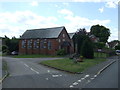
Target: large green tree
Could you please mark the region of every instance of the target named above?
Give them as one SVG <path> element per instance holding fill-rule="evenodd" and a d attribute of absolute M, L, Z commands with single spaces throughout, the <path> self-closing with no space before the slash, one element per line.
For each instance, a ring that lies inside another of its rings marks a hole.
<path fill-rule="evenodd" d="M 106 43 L 110 35 L 110 30 L 104 26 L 100 25 L 93 25 L 90 30 L 90 33 L 94 35 L 99 38 L 99 41 L 102 42 Z"/>

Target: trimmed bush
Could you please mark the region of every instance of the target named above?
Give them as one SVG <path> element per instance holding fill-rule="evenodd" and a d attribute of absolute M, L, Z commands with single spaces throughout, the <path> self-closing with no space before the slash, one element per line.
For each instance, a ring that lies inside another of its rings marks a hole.
<path fill-rule="evenodd" d="M 57 51 L 57 55 L 61 55 L 59 56 L 65 55 L 65 50 L 63 49 L 61 49 Z"/>
<path fill-rule="evenodd" d="M 120 50 L 120 44 L 116 46 L 115 45 L 115 50 Z"/>
<path fill-rule="evenodd" d="M 2 51 L 3 53 L 7 52 L 8 48 L 6 45 L 3 45 L 2 47 Z"/>
<path fill-rule="evenodd" d="M 87 39 L 83 42 L 81 50 L 81 55 L 86 58 L 90 59 L 94 58 L 94 56 L 93 43 L 89 40 L 91 39 Z"/>

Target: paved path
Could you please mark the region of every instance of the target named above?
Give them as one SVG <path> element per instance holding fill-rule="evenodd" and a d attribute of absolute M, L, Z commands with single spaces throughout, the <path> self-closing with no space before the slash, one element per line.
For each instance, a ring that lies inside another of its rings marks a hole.
<path fill-rule="evenodd" d="M 95 77 L 96 72 L 100 69 L 103 64 L 104 66 L 103 62 L 99 67 L 99 65 L 94 67 L 93 69 L 93 67 L 88 70 L 87 70 L 82 74 L 72 74 L 60 71 L 43 66 L 39 64 L 38 63 L 43 60 L 48 60 L 59 59 L 57 58 L 16 58 L 4 57 L 3 60 L 7 61 L 9 69 L 10 75 L 9 77 L 4 80 L 3 84 L 3 88 L 81 88 L 85 86 L 91 79 L 91 78 Z M 114 58 L 113 59 L 106 61 L 109 62 L 114 59 Z"/>

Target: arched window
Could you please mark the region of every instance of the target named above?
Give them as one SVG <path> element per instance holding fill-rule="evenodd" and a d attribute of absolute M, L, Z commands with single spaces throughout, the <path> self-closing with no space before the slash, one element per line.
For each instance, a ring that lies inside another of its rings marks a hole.
<path fill-rule="evenodd" d="M 26 40 L 22 40 L 22 48 L 25 48 L 26 46 Z"/>
<path fill-rule="evenodd" d="M 48 41 L 48 49 L 50 50 L 52 48 L 52 44 L 51 41 Z"/>

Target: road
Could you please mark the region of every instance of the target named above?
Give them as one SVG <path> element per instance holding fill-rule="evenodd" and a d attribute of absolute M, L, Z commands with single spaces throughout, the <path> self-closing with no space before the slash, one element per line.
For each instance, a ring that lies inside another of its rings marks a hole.
<path fill-rule="evenodd" d="M 60 59 L 58 58 L 17 58 L 3 57 L 3 61 L 4 59 L 8 64 L 10 76 L 6 78 L 3 82 L 2 87 L 5 88 L 81 88 L 85 86 L 85 85 L 91 81 L 93 81 L 90 79 L 92 79 L 96 76 L 94 70 L 90 70 L 92 71 L 91 73 L 89 69 L 88 72 L 84 72 L 83 74 L 72 74 L 60 71 L 43 66 L 38 63 L 43 60 L 47 60 Z M 92 69 L 94 69 L 93 67 Z"/>
<path fill-rule="evenodd" d="M 104 70 L 101 74 L 96 77 L 98 78 L 96 78 L 86 85 L 85 86 L 84 88 L 118 88 L 118 76 L 120 73 L 120 71 L 118 75 L 118 64 L 120 64 L 120 60 L 118 58 L 115 63 L 114 63 Z"/>

